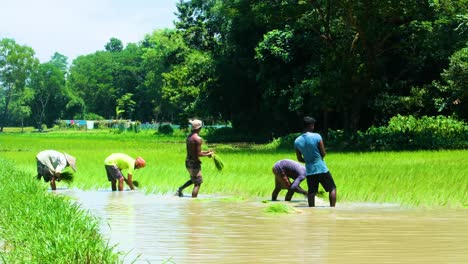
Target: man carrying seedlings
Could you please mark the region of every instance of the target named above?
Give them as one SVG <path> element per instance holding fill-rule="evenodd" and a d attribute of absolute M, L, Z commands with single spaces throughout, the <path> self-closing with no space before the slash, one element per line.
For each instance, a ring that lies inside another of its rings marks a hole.
<path fill-rule="evenodd" d="M 199 133 L 203 125 L 201 120 L 194 119 L 189 121 L 192 127 L 191 132 L 186 139 L 186 148 L 187 154 L 186 158 L 185 163 L 186 168 L 190 175 L 190 179 L 180 187 L 177 189 L 176 194 L 180 197 L 184 196 L 182 192 L 184 189 L 194 183 L 194 185 L 192 192 L 192 198 L 196 198 L 203 180 L 202 178 L 200 157 L 210 157 L 215 153 L 211 150 L 205 151 L 200 150 L 203 142 L 202 139 L 199 135 Z"/>
<path fill-rule="evenodd" d="M 292 197 L 295 191 L 296 192 L 307 196 L 307 191 L 303 190 L 299 185 L 306 177 L 306 171 L 305 167 L 301 164 L 295 161 L 287 159 L 283 159 L 275 163 L 272 169 L 272 171 L 275 176 L 275 188 L 272 194 L 272 201 L 276 201 L 279 193 L 282 189 L 288 189 L 287 193 L 285 197 L 285 201 L 291 201 Z M 290 179 L 293 179 L 293 183 L 291 185 Z"/>
<path fill-rule="evenodd" d="M 332 176 L 329 171 L 323 159 L 326 154 L 324 145 L 321 135 L 313 132 L 315 124 L 315 119 L 311 117 L 304 117 L 304 133 L 295 139 L 295 144 L 297 160 L 306 164 L 306 176 L 308 188 L 308 203 L 309 207 L 315 207 L 315 196 L 318 191 L 319 182 L 327 193 L 329 191 L 329 198 L 330 206 L 334 208 L 336 201 L 336 186 Z"/>
<path fill-rule="evenodd" d="M 121 153 L 114 153 L 106 158 L 104 162 L 108 180 L 111 182 L 112 191 L 116 191 L 117 187 L 116 185 L 118 180 L 118 190 L 123 192 L 123 186 L 124 180 L 132 191 L 135 189 L 132 178 L 133 173 L 135 169 L 139 169 L 145 167 L 146 163 L 144 159 L 140 157 L 138 157 L 135 159 L 125 154 Z M 122 170 L 127 169 L 127 178 L 123 177 Z"/>
<path fill-rule="evenodd" d="M 36 155 L 37 169 L 37 179 L 40 180 L 43 176 L 45 183 L 50 181 L 51 189 L 56 191 L 56 180 L 59 181 L 61 180 L 61 174 L 64 169 L 69 166 L 76 172 L 76 159 L 72 156 L 66 153 L 62 153 L 58 151 L 54 150 L 45 150 L 40 152 Z"/>

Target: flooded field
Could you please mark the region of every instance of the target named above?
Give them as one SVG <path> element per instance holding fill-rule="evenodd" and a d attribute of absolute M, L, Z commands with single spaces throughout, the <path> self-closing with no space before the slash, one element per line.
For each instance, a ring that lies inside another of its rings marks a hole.
<path fill-rule="evenodd" d="M 392 205 L 338 203 L 336 208 L 329 208 L 322 201 L 317 208 L 308 208 L 305 200 L 299 196 L 295 196 L 289 205 L 294 206 L 298 212 L 291 214 L 277 214 L 265 213 L 264 209 L 270 204 L 259 201 L 239 201 L 231 198 L 201 196 L 197 199 L 158 195 L 147 195 L 137 192 L 84 191 L 78 190 L 58 190 L 57 194 L 70 196 L 93 214 L 101 219 L 101 232 L 120 250 L 127 252 L 125 263 L 132 263 L 136 258 L 136 263 L 354 263 L 468 263 L 468 209 L 410 209 Z"/>

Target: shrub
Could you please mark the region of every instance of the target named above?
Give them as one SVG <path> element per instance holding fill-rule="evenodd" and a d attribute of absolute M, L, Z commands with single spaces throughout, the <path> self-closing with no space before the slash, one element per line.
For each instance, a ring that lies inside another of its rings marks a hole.
<path fill-rule="evenodd" d="M 171 125 L 167 124 L 163 124 L 159 126 L 158 131 L 159 133 L 169 135 L 174 133 L 174 130 Z"/>
<path fill-rule="evenodd" d="M 232 142 L 245 142 L 260 143 L 264 143 L 268 142 L 271 138 L 271 136 L 240 131 L 235 129 L 231 127 L 223 127 L 219 128 L 207 128 L 206 135 L 205 137 L 207 141 L 212 142 L 220 142 L 218 143 L 225 142 L 223 143 Z"/>
<path fill-rule="evenodd" d="M 330 130 L 325 141 L 326 149 L 343 150 L 427 150 L 450 149 L 464 149 L 468 148 L 468 126 L 465 122 L 457 120 L 453 117 L 438 116 L 434 117 L 429 117 L 425 116 L 419 119 L 412 116 L 404 116 L 398 115 L 390 119 L 388 126 L 375 127 L 371 127 L 364 132 L 359 131 L 352 134 L 346 134 L 340 130 Z M 270 145 L 277 148 L 281 148 L 292 149 L 294 140 L 299 134 L 295 133 L 274 140 Z"/>
<path fill-rule="evenodd" d="M 382 127 L 370 127 L 360 138 L 357 145 L 366 146 L 371 149 L 382 150 L 401 150 L 430 149 L 463 149 L 468 147 L 468 126 L 465 122 L 454 119 L 456 118 L 443 116 L 429 117 L 425 116 L 419 119 L 412 116 L 404 116 L 398 115 L 390 119 L 388 126 Z"/>

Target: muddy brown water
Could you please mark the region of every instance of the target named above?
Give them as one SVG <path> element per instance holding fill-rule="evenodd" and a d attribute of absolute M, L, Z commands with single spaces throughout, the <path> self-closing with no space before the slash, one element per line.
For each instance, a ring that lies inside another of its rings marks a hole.
<path fill-rule="evenodd" d="M 295 197 L 289 205 L 294 206 L 298 212 L 291 214 L 273 214 L 264 212 L 264 208 L 272 204 L 259 201 L 237 201 L 230 198 L 202 196 L 197 199 L 175 197 L 168 195 L 149 195 L 139 192 L 83 191 L 78 190 L 58 190 L 57 193 L 72 197 L 86 210 L 100 219 L 102 234 L 113 244 L 117 244 L 117 249 L 128 253 L 123 260 L 127 263 L 209 263 L 468 263 L 468 209 L 426 209 L 404 208 L 396 205 L 363 203 L 338 203 L 336 208 L 328 208 L 323 201 L 315 208 L 308 208 L 305 200 L 301 197 Z"/>

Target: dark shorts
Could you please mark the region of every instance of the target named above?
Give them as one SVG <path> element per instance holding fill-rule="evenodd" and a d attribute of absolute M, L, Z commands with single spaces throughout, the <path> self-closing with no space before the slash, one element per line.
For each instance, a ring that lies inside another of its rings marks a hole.
<path fill-rule="evenodd" d="M 113 165 L 105 165 L 106 173 L 107 173 L 107 177 L 109 181 L 118 180 L 122 178 L 123 178 L 123 176 L 121 172 L 118 168 L 117 166 Z"/>
<path fill-rule="evenodd" d="M 330 172 L 329 172 L 324 173 L 311 175 L 307 175 L 306 180 L 307 178 L 307 182 L 308 188 L 309 193 L 317 193 L 318 191 L 319 183 L 322 185 L 326 192 L 329 192 L 337 188 L 336 187 L 336 186 L 332 176 Z"/>
<path fill-rule="evenodd" d="M 187 159 L 185 162 L 186 168 L 190 175 L 191 180 L 193 184 L 198 185 L 202 184 L 203 182 L 203 180 L 201 172 L 201 165 L 199 162 Z"/>
<path fill-rule="evenodd" d="M 49 168 L 40 162 L 41 161 L 36 160 L 37 162 L 37 171 L 38 175 L 43 177 L 45 182 L 49 182 L 52 178 L 53 176 L 50 172 Z M 38 179 L 40 179 L 39 177 Z"/>

